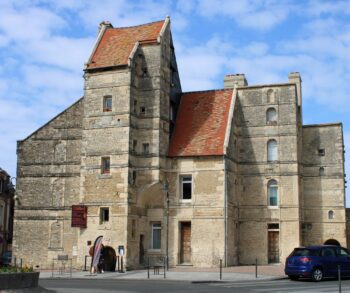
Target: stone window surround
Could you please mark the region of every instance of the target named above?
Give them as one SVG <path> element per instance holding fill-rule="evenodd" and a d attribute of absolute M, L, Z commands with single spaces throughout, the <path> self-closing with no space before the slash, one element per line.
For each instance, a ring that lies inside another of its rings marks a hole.
<path fill-rule="evenodd" d="M 275 107 L 269 107 L 268 109 L 267 107 L 266 114 L 266 124 L 271 125 L 276 125 L 277 123 L 278 118 L 277 113 L 277 111 Z"/>
<path fill-rule="evenodd" d="M 279 206 L 279 201 L 278 188 L 278 184 L 277 180 L 273 179 L 270 179 L 267 183 L 267 203 L 269 208 L 278 208 Z M 273 191 L 269 189 L 272 188 L 276 189 L 276 204 L 271 204 L 270 198 L 273 197 L 269 194 Z"/>
<path fill-rule="evenodd" d="M 112 98 L 112 96 L 110 95 L 106 95 L 104 96 L 103 97 L 103 112 L 111 112 L 112 110 L 113 103 Z"/>
<path fill-rule="evenodd" d="M 269 162 L 273 162 L 278 161 L 278 144 L 277 140 L 272 138 L 268 140 L 266 145 L 267 147 L 267 161 Z"/>
<path fill-rule="evenodd" d="M 193 197 L 193 178 L 192 174 L 188 174 L 180 174 L 179 177 L 179 198 L 181 202 L 191 202 Z M 183 194 L 184 192 L 183 187 L 184 189 L 184 184 L 191 184 L 190 189 L 191 187 L 190 194 L 190 198 L 183 198 Z M 190 179 L 190 180 L 188 179 L 189 177 Z"/>
<path fill-rule="evenodd" d="M 110 212 L 109 207 L 100 207 L 99 212 L 99 223 L 100 225 L 109 222 L 110 214 Z"/>
<path fill-rule="evenodd" d="M 150 224 L 150 230 L 149 247 L 149 251 L 158 252 L 161 250 L 162 244 L 161 246 L 162 232 L 162 225 L 161 221 L 151 221 Z M 156 236 L 155 232 L 160 233 L 159 236 L 159 247 L 155 245 L 154 240 L 155 242 L 154 236 Z"/>
<path fill-rule="evenodd" d="M 111 166 L 110 157 L 108 156 L 104 156 L 106 157 L 101 157 L 101 174 L 110 174 L 110 164 Z"/>

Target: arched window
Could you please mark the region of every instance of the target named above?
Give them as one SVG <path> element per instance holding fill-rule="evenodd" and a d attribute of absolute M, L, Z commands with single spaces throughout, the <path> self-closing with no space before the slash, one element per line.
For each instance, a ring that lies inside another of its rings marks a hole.
<path fill-rule="evenodd" d="M 330 210 L 329 212 L 328 210 L 328 219 L 334 219 L 334 211 Z"/>
<path fill-rule="evenodd" d="M 278 204 L 278 188 L 277 181 L 275 180 L 270 180 L 268 183 L 268 205 L 271 206 L 277 206 Z"/>
<path fill-rule="evenodd" d="M 272 122 L 276 122 L 277 120 L 277 113 L 275 108 L 269 108 L 268 110 L 267 108 L 266 115 L 266 121 L 267 123 Z"/>
<path fill-rule="evenodd" d="M 268 141 L 267 146 L 267 160 L 270 161 L 274 161 L 278 160 L 278 150 L 277 141 L 273 139 L 272 139 Z"/>

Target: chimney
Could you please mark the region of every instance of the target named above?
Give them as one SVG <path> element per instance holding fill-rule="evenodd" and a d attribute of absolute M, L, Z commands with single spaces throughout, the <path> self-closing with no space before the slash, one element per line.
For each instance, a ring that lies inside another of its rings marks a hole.
<path fill-rule="evenodd" d="M 301 106 L 302 100 L 301 84 L 302 80 L 301 81 L 300 73 L 298 72 L 290 72 L 288 76 L 289 83 L 291 83 L 296 84 L 297 96 L 298 106 Z"/>
<path fill-rule="evenodd" d="M 239 87 L 247 86 L 248 84 L 244 74 L 229 74 L 231 75 L 226 75 L 224 78 L 224 88 L 233 88 L 235 85 Z"/>

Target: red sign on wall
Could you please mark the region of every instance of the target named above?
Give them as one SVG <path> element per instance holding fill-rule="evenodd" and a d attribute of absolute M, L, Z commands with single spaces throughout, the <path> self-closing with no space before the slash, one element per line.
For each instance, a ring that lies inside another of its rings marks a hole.
<path fill-rule="evenodd" d="M 81 205 L 72 205 L 72 216 L 71 227 L 87 228 L 87 206 Z"/>

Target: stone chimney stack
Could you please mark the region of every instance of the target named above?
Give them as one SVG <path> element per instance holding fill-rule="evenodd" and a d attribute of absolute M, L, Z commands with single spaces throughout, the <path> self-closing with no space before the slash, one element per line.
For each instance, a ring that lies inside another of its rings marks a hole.
<path fill-rule="evenodd" d="M 299 72 L 291 72 L 288 76 L 289 83 L 291 83 L 296 84 L 297 92 L 297 96 L 298 106 L 301 106 L 302 102 L 302 98 L 301 83 L 302 82 L 301 77 Z"/>
<path fill-rule="evenodd" d="M 233 88 L 235 85 L 239 87 L 247 86 L 248 84 L 244 74 L 229 74 L 224 77 L 224 88 Z"/>

